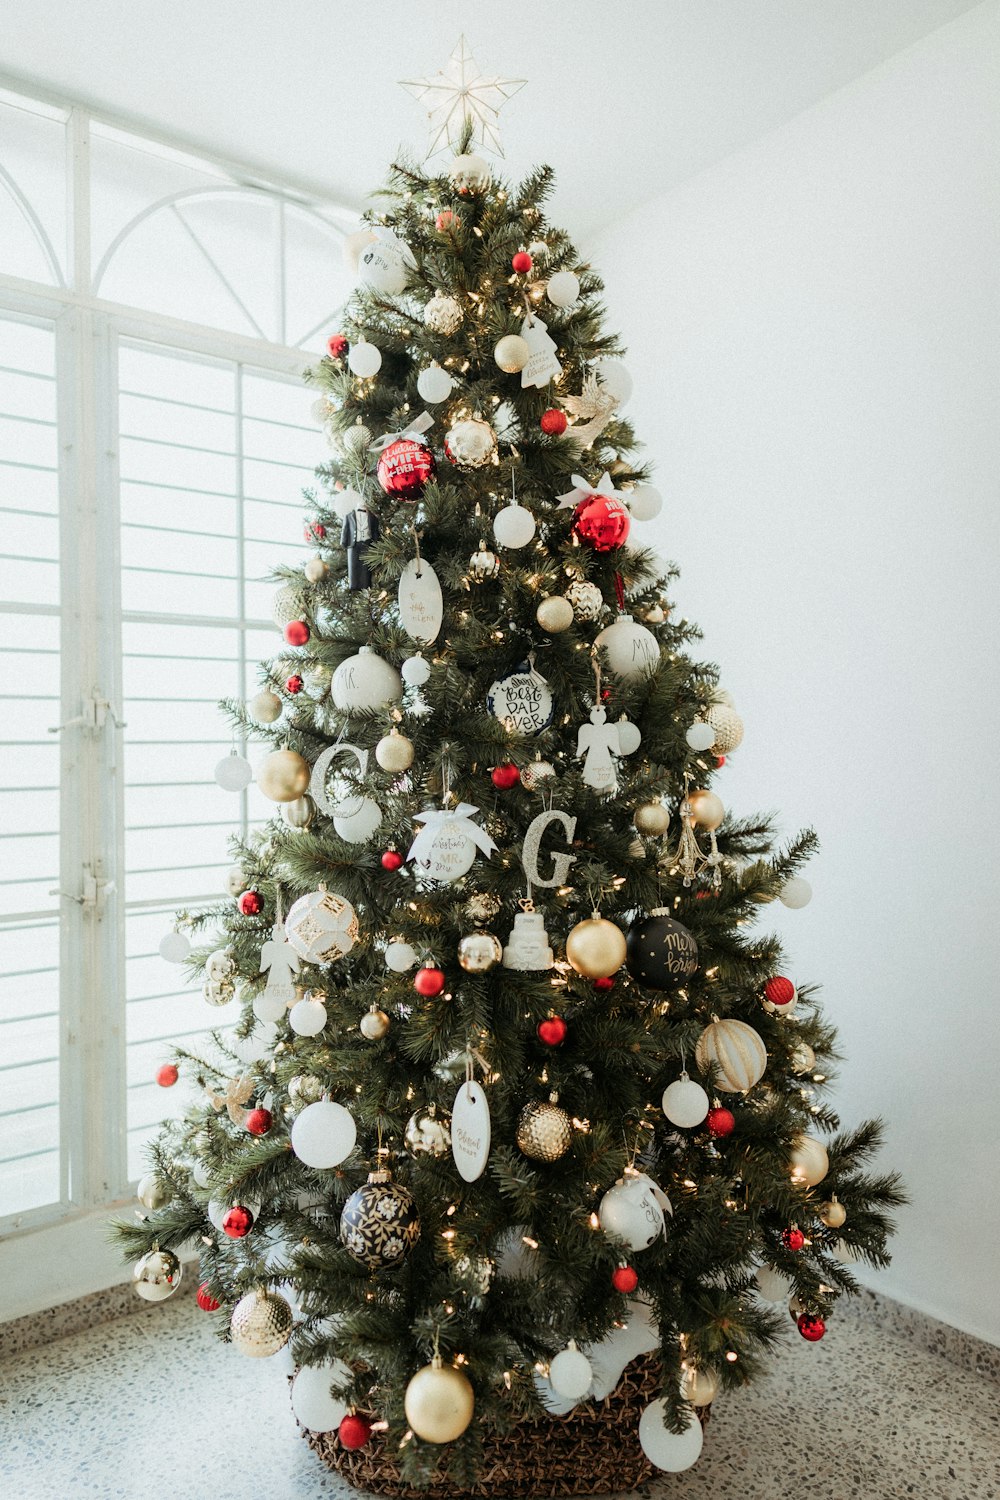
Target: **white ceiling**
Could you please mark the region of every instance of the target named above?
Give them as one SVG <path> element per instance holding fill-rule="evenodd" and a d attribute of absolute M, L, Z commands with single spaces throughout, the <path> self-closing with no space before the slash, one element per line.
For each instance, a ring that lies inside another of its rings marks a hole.
<path fill-rule="evenodd" d="M 285 175 L 356 207 L 378 186 L 399 143 L 423 151 L 426 116 L 395 80 L 435 74 L 464 30 L 482 72 L 530 80 L 504 111 L 503 132 L 509 169 L 517 175 L 543 160 L 558 172 L 556 219 L 580 237 L 746 144 L 968 9 L 971 0 L 617 0 L 479 0 L 182 0 L 48 0 L 3 0 L 3 66 L 10 75 L 30 79 L 191 143 Z"/>

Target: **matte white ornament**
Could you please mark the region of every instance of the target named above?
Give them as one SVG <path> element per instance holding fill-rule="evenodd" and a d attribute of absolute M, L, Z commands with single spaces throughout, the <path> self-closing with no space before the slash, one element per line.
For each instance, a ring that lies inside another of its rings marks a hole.
<path fill-rule="evenodd" d="M 549 1380 L 553 1390 L 557 1395 L 575 1402 L 583 1399 L 589 1393 L 593 1380 L 593 1370 L 588 1359 L 577 1347 L 572 1340 L 570 1345 L 555 1356 L 550 1363 Z"/>
<path fill-rule="evenodd" d="M 809 903 L 812 897 L 812 888 L 808 881 L 801 877 L 793 877 L 786 881 L 779 892 L 779 898 L 784 905 L 791 909 L 801 909 Z"/>
<path fill-rule="evenodd" d="M 790 1294 L 793 1288 L 793 1284 L 789 1278 L 769 1265 L 762 1265 L 757 1270 L 755 1280 L 757 1290 L 763 1301 L 776 1302 L 784 1301 Z"/>
<path fill-rule="evenodd" d="M 356 510 L 364 507 L 364 499 L 358 491 L 349 487 L 335 492 L 333 499 L 333 508 L 338 518 L 342 521 L 350 514 Z"/>
<path fill-rule="evenodd" d="M 513 501 L 498 512 L 493 522 L 494 535 L 499 545 L 513 549 L 521 548 L 527 545 L 535 535 L 536 527 L 535 518 L 527 508 Z"/>
<path fill-rule="evenodd" d="M 543 877 L 539 868 L 539 856 L 542 836 L 549 825 L 554 822 L 562 823 L 567 843 L 572 842 L 576 828 L 577 819 L 558 809 L 551 809 L 541 813 L 533 819 L 526 832 L 522 847 L 522 864 L 530 886 L 546 889 L 553 889 L 566 884 L 570 866 L 576 858 L 575 853 L 552 853 L 553 870 L 551 876 Z"/>
<path fill-rule="evenodd" d="M 247 1068 L 255 1063 L 272 1057 L 278 1040 L 278 1033 L 276 1025 L 258 1022 L 247 1037 L 240 1037 L 230 1034 L 227 1041 L 228 1048 Z"/>
<path fill-rule="evenodd" d="M 465 153 L 454 157 L 448 168 L 448 174 L 453 184 L 460 193 L 481 191 L 489 185 L 491 174 L 489 165 L 484 158 L 475 153 Z"/>
<path fill-rule="evenodd" d="M 595 648 L 600 647 L 606 651 L 610 668 L 618 676 L 626 680 L 636 679 L 659 664 L 660 648 L 655 636 L 646 627 L 639 624 L 628 614 L 620 614 L 617 619 L 598 634 L 593 643 Z"/>
<path fill-rule="evenodd" d="M 420 654 L 418 653 L 404 661 L 401 671 L 402 678 L 408 688 L 418 688 L 427 682 L 431 670 L 429 662 Z"/>
<path fill-rule="evenodd" d="M 692 1467 L 700 1455 L 703 1447 L 703 1427 L 697 1416 L 692 1413 L 686 1430 L 681 1434 L 672 1433 L 665 1424 L 665 1401 L 662 1397 L 645 1408 L 639 1421 L 639 1438 L 642 1449 L 650 1463 L 664 1472 L 679 1473 Z"/>
<path fill-rule="evenodd" d="M 357 917 L 351 904 L 336 892 L 316 891 L 300 898 L 293 904 L 285 920 L 285 933 L 295 952 L 309 963 L 320 964 L 336 961 L 351 950 L 358 938 L 359 928 Z"/>
<path fill-rule="evenodd" d="M 625 366 L 620 361 L 610 358 L 601 358 L 596 361 L 593 369 L 603 389 L 616 400 L 620 407 L 630 399 L 633 389 L 633 382 Z"/>
<path fill-rule="evenodd" d="M 382 364 L 382 354 L 378 347 L 363 338 L 351 346 L 348 356 L 348 364 L 352 373 L 361 378 L 371 378 L 377 374 Z"/>
<path fill-rule="evenodd" d="M 622 715 L 617 722 L 620 755 L 631 755 L 639 749 L 642 739 L 641 733 L 637 725 Z"/>
<path fill-rule="evenodd" d="M 439 580 L 433 567 L 423 558 L 414 558 L 407 563 L 401 574 L 398 587 L 398 599 L 400 619 L 402 626 L 413 639 L 427 645 L 433 644 L 441 628 L 443 615 L 443 597 Z"/>
<path fill-rule="evenodd" d="M 375 240 L 375 233 L 368 225 L 344 237 L 342 248 L 344 263 L 351 275 L 357 277 L 359 270 L 359 259 L 362 251 Z"/>
<path fill-rule="evenodd" d="M 610 1237 L 624 1242 L 630 1251 L 637 1252 L 647 1248 L 665 1231 L 664 1212 L 655 1195 L 650 1179 L 640 1174 L 628 1174 L 618 1180 L 602 1197 L 598 1210 L 598 1216 L 601 1227 Z"/>
<path fill-rule="evenodd" d="M 660 1333 L 648 1304 L 638 1299 L 630 1299 L 627 1304 L 627 1320 L 623 1326 L 617 1324 L 603 1340 L 583 1346 L 583 1350 L 592 1368 L 593 1378 L 590 1395 L 592 1400 L 603 1400 L 616 1390 L 626 1367 L 640 1355 L 653 1352 L 660 1348 Z M 535 1383 L 545 1407 L 555 1415 L 565 1415 L 575 1403 L 557 1395 L 543 1377 L 535 1375 Z M 512 1274 L 505 1268 L 502 1274 Z"/>
<path fill-rule="evenodd" d="M 476 1079 L 465 1081 L 458 1091 L 453 1108 L 451 1126 L 451 1149 L 457 1170 L 465 1182 L 473 1182 L 482 1176 L 488 1160 L 491 1142 L 491 1120 L 488 1101 L 483 1087 Z"/>
<path fill-rule="evenodd" d="M 711 748 L 715 740 L 715 732 L 711 725 L 702 721 L 695 721 L 686 732 L 686 740 L 690 748 L 700 753 Z"/>
<path fill-rule="evenodd" d="M 334 828 L 339 837 L 352 844 L 361 844 L 366 842 L 382 822 L 382 810 L 374 800 L 365 796 L 360 796 L 339 806 L 333 818 Z"/>
<path fill-rule="evenodd" d="M 185 933 L 175 930 L 164 935 L 159 944 L 159 953 L 164 960 L 171 963 L 181 963 L 185 961 L 191 952 L 191 944 Z"/>
<path fill-rule="evenodd" d="M 698 1126 L 706 1119 L 710 1105 L 708 1094 L 698 1083 L 690 1079 L 685 1071 L 665 1089 L 662 1098 L 662 1110 L 667 1119 L 678 1127 L 688 1129 Z"/>
<path fill-rule="evenodd" d="M 360 251 L 358 268 L 360 281 L 389 296 L 396 296 L 402 292 L 408 283 L 410 269 L 414 264 L 412 253 L 407 245 L 388 229 L 375 230 L 377 237 Z"/>
<path fill-rule="evenodd" d="M 417 379 L 417 390 L 422 400 L 429 404 L 437 404 L 447 399 L 451 393 L 454 385 L 453 377 L 436 361 L 421 371 Z"/>
<path fill-rule="evenodd" d="M 511 734 L 537 735 L 551 723 L 554 710 L 552 694 L 548 684 L 530 661 L 526 661 L 506 676 L 494 682 L 487 695 L 487 707 Z"/>
<path fill-rule="evenodd" d="M 336 1359 L 327 1363 L 300 1367 L 291 1385 L 291 1404 L 294 1415 L 302 1427 L 309 1431 L 323 1433 L 337 1428 L 349 1409 L 348 1402 L 331 1394 L 331 1385 L 349 1386 L 353 1377 L 350 1369 L 342 1360 Z"/>
<path fill-rule="evenodd" d="M 572 271 L 564 270 L 555 273 L 549 278 L 546 288 L 546 294 L 549 301 L 557 308 L 567 308 L 573 306 L 579 298 L 580 290 L 579 278 Z"/>
<path fill-rule="evenodd" d="M 529 346 L 525 339 L 515 333 L 501 337 L 494 349 L 495 362 L 503 373 L 515 373 L 522 370 L 527 363 L 531 353 Z"/>
<path fill-rule="evenodd" d="M 375 710 L 397 701 L 402 697 L 403 688 L 400 673 L 369 647 L 362 645 L 356 655 L 345 660 L 335 671 L 330 688 L 335 706 L 342 710 Z"/>
<path fill-rule="evenodd" d="M 348 1110 L 336 1102 L 325 1100 L 308 1105 L 296 1117 L 291 1128 L 290 1139 L 293 1152 L 307 1166 L 321 1171 L 336 1167 L 350 1155 L 354 1148 L 357 1136 L 356 1122 Z"/>
<path fill-rule="evenodd" d="M 654 519 L 661 511 L 663 502 L 661 493 L 652 485 L 643 484 L 637 486 L 630 492 L 624 492 L 623 496 L 633 519 L 642 522 Z"/>
<path fill-rule="evenodd" d="M 320 999 L 307 997 L 296 1002 L 289 1013 L 289 1025 L 296 1035 L 311 1037 L 319 1034 L 327 1024 L 328 1012 Z"/>
<path fill-rule="evenodd" d="M 388 943 L 385 952 L 385 961 L 388 968 L 394 973 L 405 973 L 417 966 L 418 955 L 412 946 L 408 943 L 398 940 Z"/>
<path fill-rule="evenodd" d="M 249 762 L 234 750 L 216 764 L 214 775 L 217 783 L 224 790 L 234 792 L 242 791 L 253 779 L 253 772 Z"/>

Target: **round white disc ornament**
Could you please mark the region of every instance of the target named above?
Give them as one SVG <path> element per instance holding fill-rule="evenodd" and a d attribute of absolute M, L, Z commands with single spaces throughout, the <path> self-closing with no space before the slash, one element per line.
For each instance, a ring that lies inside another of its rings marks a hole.
<path fill-rule="evenodd" d="M 690 748 L 698 752 L 710 749 L 715 742 L 715 732 L 711 725 L 699 720 L 690 725 L 686 733 L 686 741 Z"/>
<path fill-rule="evenodd" d="M 610 668 L 619 677 L 628 680 L 637 678 L 657 665 L 660 659 L 660 649 L 655 637 L 645 626 L 638 624 L 630 615 L 622 614 L 613 623 L 599 632 L 594 641 L 594 646 L 604 648 L 607 653 Z"/>
<path fill-rule="evenodd" d="M 574 1344 L 555 1355 L 551 1362 L 549 1373 L 549 1381 L 556 1394 L 568 1400 L 580 1401 L 588 1394 L 593 1383 L 593 1369 L 587 1358 Z"/>
<path fill-rule="evenodd" d="M 174 930 L 165 935 L 159 942 L 159 952 L 161 957 L 168 962 L 175 963 L 183 963 L 189 955 L 191 950 L 190 941 L 184 933 Z"/>
<path fill-rule="evenodd" d="M 418 955 L 409 943 L 397 940 L 389 943 L 385 951 L 385 961 L 388 968 L 394 973 L 405 973 L 417 966 Z"/>
<path fill-rule="evenodd" d="M 498 512 L 493 523 L 494 536 L 501 546 L 516 549 L 526 546 L 534 537 L 536 529 L 535 518 L 527 508 L 515 502 L 511 502 Z"/>
<path fill-rule="evenodd" d="M 440 631 L 443 617 L 443 596 L 438 576 L 426 559 L 413 559 L 407 563 L 400 577 L 398 588 L 398 600 L 400 620 L 404 628 L 413 639 L 428 645 L 432 644 Z"/>
<path fill-rule="evenodd" d="M 325 1007 L 319 999 L 304 998 L 297 1001 L 289 1013 L 289 1025 L 296 1035 L 311 1037 L 319 1034 L 327 1024 L 328 1015 Z"/>
<path fill-rule="evenodd" d="M 667 1472 L 678 1473 L 691 1468 L 701 1454 L 703 1443 L 703 1429 L 699 1420 L 693 1413 L 685 1431 L 679 1435 L 670 1431 L 664 1422 L 665 1404 L 661 1398 L 645 1408 L 639 1421 L 639 1441 L 645 1456 L 656 1467 Z"/>
<path fill-rule="evenodd" d="M 710 1105 L 708 1094 L 698 1083 L 690 1079 L 686 1073 L 665 1088 L 662 1098 L 662 1110 L 667 1119 L 678 1127 L 688 1129 L 698 1126 L 706 1119 Z"/>
<path fill-rule="evenodd" d="M 356 1143 L 357 1131 L 355 1120 L 348 1110 L 336 1102 L 324 1100 L 309 1105 L 297 1115 L 292 1125 L 290 1139 L 294 1153 L 305 1165 L 318 1170 L 330 1169 L 342 1163 L 352 1152 Z"/>
<path fill-rule="evenodd" d="M 348 711 L 354 709 L 375 710 L 397 701 L 402 697 L 402 681 L 399 672 L 369 647 L 362 646 L 356 655 L 346 659 L 335 671 L 331 686 L 332 697 L 336 708 Z"/>
<path fill-rule="evenodd" d="M 217 763 L 214 773 L 217 784 L 226 791 L 237 792 L 242 791 L 253 779 L 253 771 L 251 765 L 245 758 L 234 751 Z"/>
<path fill-rule="evenodd" d="M 493 683 L 487 695 L 487 707 L 509 732 L 524 735 L 540 734 L 552 721 L 554 709 L 552 694 L 548 682 L 526 661 L 509 674 Z"/>
<path fill-rule="evenodd" d="M 437 404 L 447 399 L 453 388 L 454 383 L 450 374 L 441 366 L 435 362 L 420 372 L 417 381 L 417 390 L 422 400 L 430 404 Z"/>
<path fill-rule="evenodd" d="M 477 1080 L 471 1080 L 462 1084 L 456 1097 L 452 1113 L 451 1130 L 451 1146 L 453 1158 L 460 1176 L 468 1183 L 479 1179 L 485 1170 L 491 1145 L 491 1116 L 484 1088 Z"/>
<path fill-rule="evenodd" d="M 350 1368 L 341 1360 L 336 1359 L 328 1363 L 300 1368 L 293 1379 L 291 1390 L 291 1404 L 294 1415 L 303 1428 L 316 1433 L 328 1432 L 338 1427 L 349 1409 L 348 1402 L 331 1394 L 331 1385 L 347 1386 L 353 1378 Z"/>

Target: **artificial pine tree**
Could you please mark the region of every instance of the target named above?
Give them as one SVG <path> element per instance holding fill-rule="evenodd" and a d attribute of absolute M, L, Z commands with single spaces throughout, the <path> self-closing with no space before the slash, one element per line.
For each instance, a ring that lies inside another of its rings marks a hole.
<path fill-rule="evenodd" d="M 857 1290 L 848 1262 L 886 1263 L 887 1209 L 901 1201 L 896 1179 L 861 1169 L 880 1141 L 877 1122 L 843 1134 L 822 1096 L 835 1041 L 811 986 L 791 984 L 777 939 L 757 930 L 767 902 L 804 905 L 809 889 L 797 873 L 816 846 L 810 831 L 777 850 L 767 820 L 727 815 L 716 789 L 744 730 L 715 670 L 688 655 L 697 629 L 671 618 L 665 571 L 638 534 L 660 506 L 626 415 L 630 380 L 602 320 L 600 279 L 543 212 L 553 174 L 540 168 L 515 188 L 492 178 L 466 127 L 454 158 L 436 175 L 401 161 L 358 238 L 360 284 L 312 379 L 333 452 L 306 531 L 316 556 L 277 572 L 276 618 L 285 635 L 253 701 L 225 705 L 238 729 L 267 746 L 256 779 L 279 807 L 264 831 L 235 846 L 230 898 L 195 919 L 206 940 L 192 955 L 213 1005 L 239 996 L 243 1020 L 209 1058 L 178 1052 L 180 1071 L 203 1089 L 183 1121 L 163 1129 L 140 1192 L 146 1214 L 117 1228 L 144 1296 L 166 1297 L 180 1278 L 174 1252 L 200 1251 L 201 1306 L 220 1309 L 220 1331 L 247 1354 L 270 1354 L 289 1341 L 298 1366 L 292 1405 L 306 1428 L 338 1431 L 344 1448 L 379 1442 L 409 1484 L 473 1485 L 484 1434 L 506 1433 L 518 1418 L 613 1393 L 626 1360 L 641 1351 L 656 1356 L 661 1397 L 642 1416 L 642 1450 L 661 1468 L 686 1468 L 702 1446 L 694 1407 L 753 1378 L 786 1319 L 771 1304 L 788 1297 L 802 1337 L 819 1339 L 838 1296 Z"/>

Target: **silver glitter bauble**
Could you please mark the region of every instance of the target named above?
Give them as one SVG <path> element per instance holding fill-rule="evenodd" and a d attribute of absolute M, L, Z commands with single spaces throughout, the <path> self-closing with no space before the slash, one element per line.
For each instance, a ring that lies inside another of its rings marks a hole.
<path fill-rule="evenodd" d="M 500 897 L 490 892 L 480 892 L 472 894 L 465 902 L 464 911 L 469 920 L 478 924 L 486 923 L 492 920 L 501 910 L 502 902 Z"/>
<path fill-rule="evenodd" d="M 604 604 L 602 591 L 596 584 L 584 579 L 578 579 L 569 585 L 564 596 L 571 606 L 577 620 L 585 622 L 595 621 L 602 611 Z"/>
<path fill-rule="evenodd" d="M 417 1111 L 410 1117 L 405 1128 L 404 1139 L 407 1150 L 414 1156 L 427 1156 L 441 1159 L 449 1153 L 451 1144 L 450 1125 L 447 1115 L 439 1115 L 434 1104 Z"/>
<path fill-rule="evenodd" d="M 455 333 L 463 321 L 463 312 L 460 303 L 452 297 L 439 292 L 429 300 L 424 309 L 424 324 L 433 332 L 447 336 Z"/>
<path fill-rule="evenodd" d="M 182 1280 L 183 1268 L 179 1258 L 169 1250 L 154 1249 L 141 1257 L 133 1269 L 133 1282 L 135 1290 L 140 1297 L 151 1302 L 163 1301 L 177 1290 Z"/>
<path fill-rule="evenodd" d="M 392 1181 L 390 1174 L 383 1170 L 370 1173 L 368 1181 L 348 1198 L 341 1215 L 341 1236 L 344 1246 L 354 1259 L 371 1270 L 391 1269 L 401 1264 L 420 1238 L 420 1223 L 416 1202 L 408 1189 Z"/>
<path fill-rule="evenodd" d="M 293 622 L 302 619 L 305 611 L 305 604 L 303 592 L 294 585 L 288 584 L 279 588 L 274 597 L 272 612 L 274 623 L 281 629 Z"/>
<path fill-rule="evenodd" d="M 572 1132 L 569 1116 L 557 1103 L 549 1101 L 538 1101 L 525 1105 L 519 1117 L 516 1132 L 516 1142 L 522 1153 L 534 1160 L 550 1163 L 559 1160 L 570 1147 Z"/>
<path fill-rule="evenodd" d="M 359 419 L 356 423 L 343 431 L 340 436 L 340 442 L 343 449 L 347 454 L 358 457 L 367 452 L 373 440 L 373 436 L 371 432 Z"/>
<path fill-rule="evenodd" d="M 549 762 L 542 760 L 537 760 L 527 764 L 521 771 L 521 782 L 523 787 L 530 791 L 536 791 L 541 789 L 556 776 L 555 767 Z"/>
<path fill-rule="evenodd" d="M 280 1294 L 266 1290 L 255 1290 L 244 1296 L 236 1305 L 232 1314 L 230 1326 L 232 1343 L 239 1352 L 250 1358 L 267 1357 L 277 1352 L 287 1344 L 293 1328 L 293 1315 L 289 1303 Z"/>
<path fill-rule="evenodd" d="M 502 946 L 496 936 L 486 931 L 480 931 L 461 938 L 458 948 L 458 958 L 461 966 L 467 973 L 482 973 L 488 970 L 502 958 Z"/>
<path fill-rule="evenodd" d="M 725 755 L 736 749 L 741 744 L 744 734 L 744 727 L 742 719 L 734 709 L 724 704 L 713 703 L 704 715 L 704 719 L 716 733 L 712 748 L 713 752 L 718 755 Z"/>

